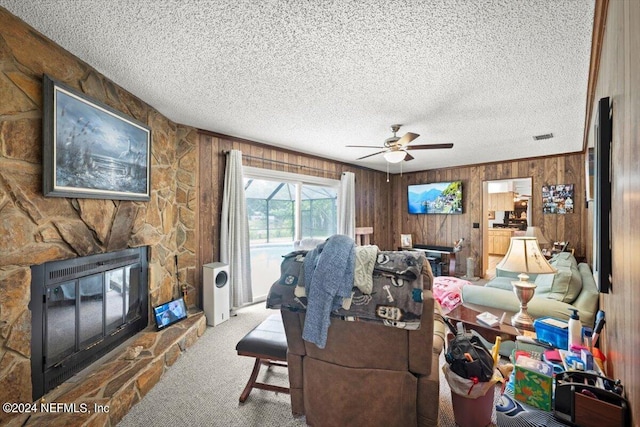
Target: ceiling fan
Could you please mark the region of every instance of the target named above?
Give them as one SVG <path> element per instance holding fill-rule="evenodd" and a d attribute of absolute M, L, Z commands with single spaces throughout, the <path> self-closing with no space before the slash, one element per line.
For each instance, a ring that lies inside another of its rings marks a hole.
<path fill-rule="evenodd" d="M 382 148 L 382 150 L 356 159 L 359 160 L 367 158 L 375 155 L 384 153 L 385 160 L 391 163 L 398 163 L 404 160 L 407 162 L 415 158 L 411 155 L 406 150 L 439 149 L 452 148 L 454 144 L 450 143 L 439 144 L 419 145 L 410 146 L 409 143 L 419 137 L 419 134 L 408 132 L 403 137 L 398 137 L 396 134 L 402 125 L 396 124 L 391 126 L 393 137 L 387 138 L 382 147 L 378 146 L 347 145 L 346 147 L 371 148 Z"/>

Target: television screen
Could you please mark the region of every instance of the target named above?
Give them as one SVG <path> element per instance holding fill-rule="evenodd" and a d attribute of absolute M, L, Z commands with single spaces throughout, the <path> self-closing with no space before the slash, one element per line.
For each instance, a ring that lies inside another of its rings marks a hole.
<path fill-rule="evenodd" d="M 411 214 L 462 214 L 462 181 L 454 181 L 450 182 L 445 182 L 409 185 L 408 188 L 408 212 Z"/>
<path fill-rule="evenodd" d="M 187 318 L 187 311 L 185 303 L 182 297 L 177 299 L 164 303 L 154 307 L 154 316 L 158 330 L 163 329 L 183 319 Z"/>

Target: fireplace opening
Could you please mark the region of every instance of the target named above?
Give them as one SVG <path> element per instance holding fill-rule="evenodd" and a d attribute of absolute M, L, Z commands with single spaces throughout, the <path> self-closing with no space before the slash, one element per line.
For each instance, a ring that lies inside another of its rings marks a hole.
<path fill-rule="evenodd" d="M 59 261 L 55 261 L 31 267 L 32 355 L 31 354 L 33 399 L 37 399 L 101 357 L 148 325 L 148 273 L 147 246 Z"/>

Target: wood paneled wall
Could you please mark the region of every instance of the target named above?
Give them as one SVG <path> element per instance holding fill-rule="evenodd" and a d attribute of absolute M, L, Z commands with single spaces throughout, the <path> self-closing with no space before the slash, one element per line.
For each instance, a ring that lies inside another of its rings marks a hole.
<path fill-rule="evenodd" d="M 590 132 L 589 139 L 593 141 L 593 119 L 596 115 L 597 100 L 609 96 L 612 103 L 613 126 L 612 147 L 612 254 L 613 260 L 611 293 L 603 295 L 601 307 L 606 313 L 606 325 L 603 336 L 609 376 L 622 379 L 631 408 L 633 419 L 631 425 L 640 425 L 640 357 L 638 353 L 640 346 L 640 263 L 637 258 L 640 251 L 640 176 L 639 170 L 640 158 L 640 120 L 640 3 L 636 0 L 617 0 L 613 1 L 598 1 L 597 5 L 604 4 L 603 16 L 606 20 L 594 103 L 591 112 L 592 121 L 588 128 Z"/>
<path fill-rule="evenodd" d="M 476 265 L 475 276 L 481 275 L 481 270 L 483 242 L 482 225 L 486 220 L 483 214 L 483 181 L 528 177 L 532 178 L 531 224 L 541 227 L 546 237 L 552 241 L 569 241 L 578 256 L 586 256 L 586 242 L 584 168 L 584 154 L 576 154 L 520 160 L 426 171 L 393 176 L 393 233 L 394 245 L 399 245 L 399 234 L 412 234 L 414 243 L 421 243 L 445 246 L 450 246 L 461 237 L 465 239 L 462 251 L 458 254 L 457 273 L 466 274 L 466 258 L 473 257 Z M 408 214 L 407 203 L 407 185 L 453 180 L 463 180 L 463 215 L 420 215 Z M 546 184 L 574 184 L 575 197 L 573 214 L 542 214 L 542 186 Z M 481 228 L 473 228 L 473 223 L 478 223 Z"/>
<path fill-rule="evenodd" d="M 198 247 L 196 271 L 201 275 L 202 265 L 219 260 L 220 220 L 226 158 L 225 152 L 234 149 L 241 150 L 244 155 L 261 158 L 265 161 L 243 158 L 243 165 L 335 179 L 340 179 L 341 173 L 349 171 L 355 173 L 356 195 L 356 226 L 371 226 L 374 230 L 371 243 L 378 245 L 383 250 L 392 250 L 393 246 L 390 217 L 391 195 L 391 182 L 386 183 L 386 174 L 337 162 L 258 143 L 202 131 L 198 143 L 198 205 Z M 300 166 L 292 167 L 277 162 L 291 163 Z M 195 283 L 202 283 L 200 276 Z"/>
<path fill-rule="evenodd" d="M 196 271 L 201 270 L 202 265 L 219 259 L 219 236 L 226 151 L 239 148 L 245 155 L 262 158 L 266 161 L 245 158 L 244 165 L 338 179 L 343 171 L 355 172 L 356 178 L 356 226 L 374 226 L 373 242 L 384 250 L 392 250 L 400 246 L 400 234 L 412 234 L 414 243 L 426 243 L 451 247 L 461 236 L 466 241 L 459 256 L 457 272 L 463 274 L 463 260 L 470 256 L 476 260 L 476 275 L 481 271 L 482 251 L 482 229 L 473 229 L 473 223 L 482 224 L 482 182 L 488 180 L 531 177 L 533 185 L 532 223 L 542 227 L 549 240 L 569 240 L 579 256 L 585 256 L 584 155 L 576 154 L 427 171 L 391 176 L 388 183 L 386 174 L 259 143 L 201 131 L 199 139 L 198 190 L 199 194 L 198 233 L 199 239 Z M 464 210 L 462 215 L 409 215 L 407 211 L 407 185 L 459 179 L 463 181 L 464 197 Z M 574 213 L 565 215 L 542 215 L 541 185 L 559 183 L 575 184 L 576 203 Z M 300 167 L 287 166 L 276 162 L 293 163 Z"/>

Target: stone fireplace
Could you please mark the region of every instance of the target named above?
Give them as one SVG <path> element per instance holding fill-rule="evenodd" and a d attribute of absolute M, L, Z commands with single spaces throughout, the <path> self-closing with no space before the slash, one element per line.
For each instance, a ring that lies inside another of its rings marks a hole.
<path fill-rule="evenodd" d="M 148 307 L 172 299 L 185 287 L 188 291 L 187 306 L 199 306 L 198 248 L 197 129 L 170 121 L 145 102 L 131 94 L 0 7 L 0 89 L 3 101 L 0 105 L 0 397 L 3 402 L 29 402 L 32 397 L 32 358 L 40 358 L 40 364 L 53 367 L 69 358 L 67 345 L 56 353 L 55 362 L 45 361 L 32 350 L 32 338 L 44 347 L 42 323 L 37 323 L 41 338 L 32 337 L 33 320 L 31 290 L 32 266 L 147 246 Z M 152 129 L 151 197 L 148 202 L 122 200 L 78 199 L 42 196 L 42 77 L 46 74 L 147 125 Z M 131 361 L 114 360 L 97 367 L 103 382 L 115 381 L 109 388 L 100 388 L 95 375 L 87 384 L 70 379 L 44 396 L 62 389 L 66 382 L 72 390 L 62 396 L 68 401 L 86 402 L 93 399 L 113 405 L 109 416 L 112 425 L 153 386 L 161 374 L 204 329 L 199 316 L 162 332 L 142 331 L 132 339 L 145 348 L 142 355 Z M 109 304 L 95 295 L 80 295 L 80 301 L 71 297 L 69 285 L 58 290 L 52 285 L 51 307 L 81 306 L 86 303 Z M 78 348 L 87 348 L 97 334 L 90 327 L 80 331 Z M 107 322 L 96 329 L 103 329 L 106 341 L 119 328 Z M 15 414 L 0 413 L 0 425 L 5 425 Z M 64 426 L 73 425 L 72 420 L 59 417 Z M 40 287 L 40 307 L 46 296 Z M 90 281 L 81 287 L 93 287 Z"/>
<path fill-rule="evenodd" d="M 32 398 L 36 400 L 147 326 L 148 322 L 148 279 L 147 246 L 59 261 L 53 261 L 31 267 L 32 353 Z"/>

